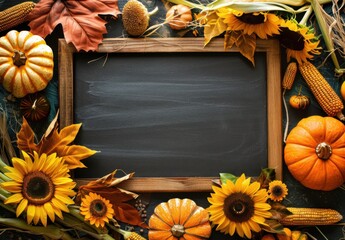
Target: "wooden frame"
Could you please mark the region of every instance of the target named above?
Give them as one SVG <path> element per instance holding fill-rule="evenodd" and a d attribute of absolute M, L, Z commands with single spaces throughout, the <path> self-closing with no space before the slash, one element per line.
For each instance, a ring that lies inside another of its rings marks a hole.
<path fill-rule="evenodd" d="M 279 42 L 275 40 L 257 40 L 256 52 L 266 52 L 267 78 L 267 110 L 268 132 L 268 167 L 276 168 L 276 175 L 278 179 L 282 179 L 282 108 L 281 104 L 282 98 L 281 90 L 280 49 Z M 106 53 L 119 52 L 220 52 L 224 52 L 224 40 L 220 38 L 214 40 L 207 46 L 203 48 L 204 38 L 117 38 L 104 39 L 103 43 L 99 45 L 98 52 Z M 119 186 L 128 190 L 138 192 L 208 192 L 212 191 L 212 183 L 218 177 L 171 177 L 167 178 L 157 177 L 135 177 L 120 184 Z M 61 38 L 59 41 L 59 94 L 60 116 L 60 126 L 63 127 L 73 123 L 73 54 L 76 53 L 76 49 Z M 91 179 L 78 179 L 76 180 L 80 185 Z M 238 49 L 234 48 L 225 51 L 238 52 Z"/>

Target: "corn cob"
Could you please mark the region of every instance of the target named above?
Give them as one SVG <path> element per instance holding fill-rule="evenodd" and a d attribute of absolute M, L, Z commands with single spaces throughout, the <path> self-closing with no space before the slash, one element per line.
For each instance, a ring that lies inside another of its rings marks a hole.
<path fill-rule="evenodd" d="M 345 120 L 345 116 L 341 112 L 344 106 L 340 98 L 330 85 L 315 66 L 311 62 L 306 62 L 299 65 L 299 69 L 301 74 L 311 90 L 317 101 L 326 114 L 333 117 L 337 116 L 341 120 Z"/>
<path fill-rule="evenodd" d="M 291 89 L 295 79 L 297 71 L 297 63 L 295 62 L 290 62 L 287 67 L 284 74 L 283 79 L 282 85 L 283 89 L 291 90 L 289 89 Z"/>
<path fill-rule="evenodd" d="M 341 214 L 335 210 L 331 209 L 315 208 L 298 208 L 288 207 L 287 210 L 289 210 L 292 214 L 285 217 L 280 220 L 280 224 L 287 226 L 296 226 L 300 225 L 309 226 L 324 225 L 328 225 L 333 224 L 339 222 L 343 218 Z"/>
<path fill-rule="evenodd" d="M 16 5 L 5 10 L 0 12 L 0 31 L 8 30 L 9 29 L 27 21 L 27 18 L 29 14 L 33 9 L 35 5 L 35 3 L 31 1 L 27 1 Z"/>

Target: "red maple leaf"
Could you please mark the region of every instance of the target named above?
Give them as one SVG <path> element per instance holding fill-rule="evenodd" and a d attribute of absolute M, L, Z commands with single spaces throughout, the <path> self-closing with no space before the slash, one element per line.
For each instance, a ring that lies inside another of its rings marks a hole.
<path fill-rule="evenodd" d="M 111 15 L 115 17 L 120 13 L 118 5 L 118 0 L 41 0 L 32 11 L 28 17 L 30 30 L 33 34 L 38 35 L 44 38 L 54 30 L 57 25 L 62 24 L 64 36 L 68 43 L 72 43 L 78 51 L 83 50 L 88 51 L 92 51 L 96 50 L 103 39 L 103 35 L 107 32 L 105 25 L 107 22 L 98 15 Z"/>

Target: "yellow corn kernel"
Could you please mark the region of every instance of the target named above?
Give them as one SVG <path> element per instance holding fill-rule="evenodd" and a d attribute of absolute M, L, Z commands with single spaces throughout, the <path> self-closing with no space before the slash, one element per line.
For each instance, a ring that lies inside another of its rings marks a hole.
<path fill-rule="evenodd" d="M 131 232 L 129 236 L 124 238 L 126 239 L 124 240 L 146 240 L 146 239 L 137 233 L 135 232 Z"/>
<path fill-rule="evenodd" d="M 314 208 L 298 208 L 288 207 L 287 210 L 289 210 L 292 214 L 287 216 L 280 220 L 281 224 L 287 226 L 300 226 L 304 225 L 305 226 L 328 225 L 333 224 L 339 222 L 343 218 L 341 214 L 337 211 L 332 209 Z"/>
<path fill-rule="evenodd" d="M 333 117 L 337 116 L 341 120 L 345 120 L 345 116 L 341 112 L 344 107 L 341 99 L 322 75 L 319 71 L 313 64 L 309 62 L 304 62 L 306 63 L 299 64 L 299 68 L 300 72 L 316 99 L 319 104 L 326 114 Z"/>
<path fill-rule="evenodd" d="M 295 62 L 290 62 L 287 67 L 284 74 L 282 84 L 283 89 L 291 90 L 289 89 L 291 89 L 295 79 L 297 71 L 297 63 Z"/>
<path fill-rule="evenodd" d="M 0 12 L 0 31 L 2 31 L 10 29 L 26 21 L 29 14 L 33 9 L 35 7 L 35 3 L 31 1 L 26 1 L 28 2 L 23 2 Z"/>

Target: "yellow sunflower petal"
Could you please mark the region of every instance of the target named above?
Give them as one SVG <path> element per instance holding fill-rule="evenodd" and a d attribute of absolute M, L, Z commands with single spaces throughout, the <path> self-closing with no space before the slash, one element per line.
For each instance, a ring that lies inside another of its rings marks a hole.
<path fill-rule="evenodd" d="M 44 209 L 46 212 L 51 221 L 54 222 L 55 220 L 55 213 L 53 208 L 50 202 L 48 202 L 43 205 Z"/>
<path fill-rule="evenodd" d="M 54 206 L 59 209 L 65 212 L 69 212 L 69 211 L 66 205 L 56 198 L 54 197 L 51 201 L 53 205 Z"/>
<path fill-rule="evenodd" d="M 241 222 L 241 226 L 243 230 L 245 236 L 249 239 L 251 239 L 252 236 L 251 229 L 248 223 L 247 222 L 243 222 L 242 224 Z"/>
<path fill-rule="evenodd" d="M 12 193 L 18 193 L 22 191 L 22 184 L 14 181 L 8 181 L 10 182 L 5 182 L 1 183 L 1 187 L 6 190 Z"/>
<path fill-rule="evenodd" d="M 19 217 L 22 212 L 26 209 L 28 204 L 28 200 L 26 199 L 22 199 L 22 200 L 18 205 L 16 211 L 16 216 Z"/>
<path fill-rule="evenodd" d="M 7 198 L 4 202 L 5 204 L 18 203 L 23 199 L 23 195 L 21 193 L 17 193 L 15 194 L 14 194 Z"/>
<path fill-rule="evenodd" d="M 28 224 L 30 224 L 34 218 L 35 216 L 36 206 L 34 205 L 29 204 L 27 208 L 27 220 Z"/>
<path fill-rule="evenodd" d="M 21 174 L 21 175 L 25 176 L 28 172 L 28 170 L 26 162 L 19 158 L 12 158 L 12 163 L 14 168 L 18 170 Z"/>

